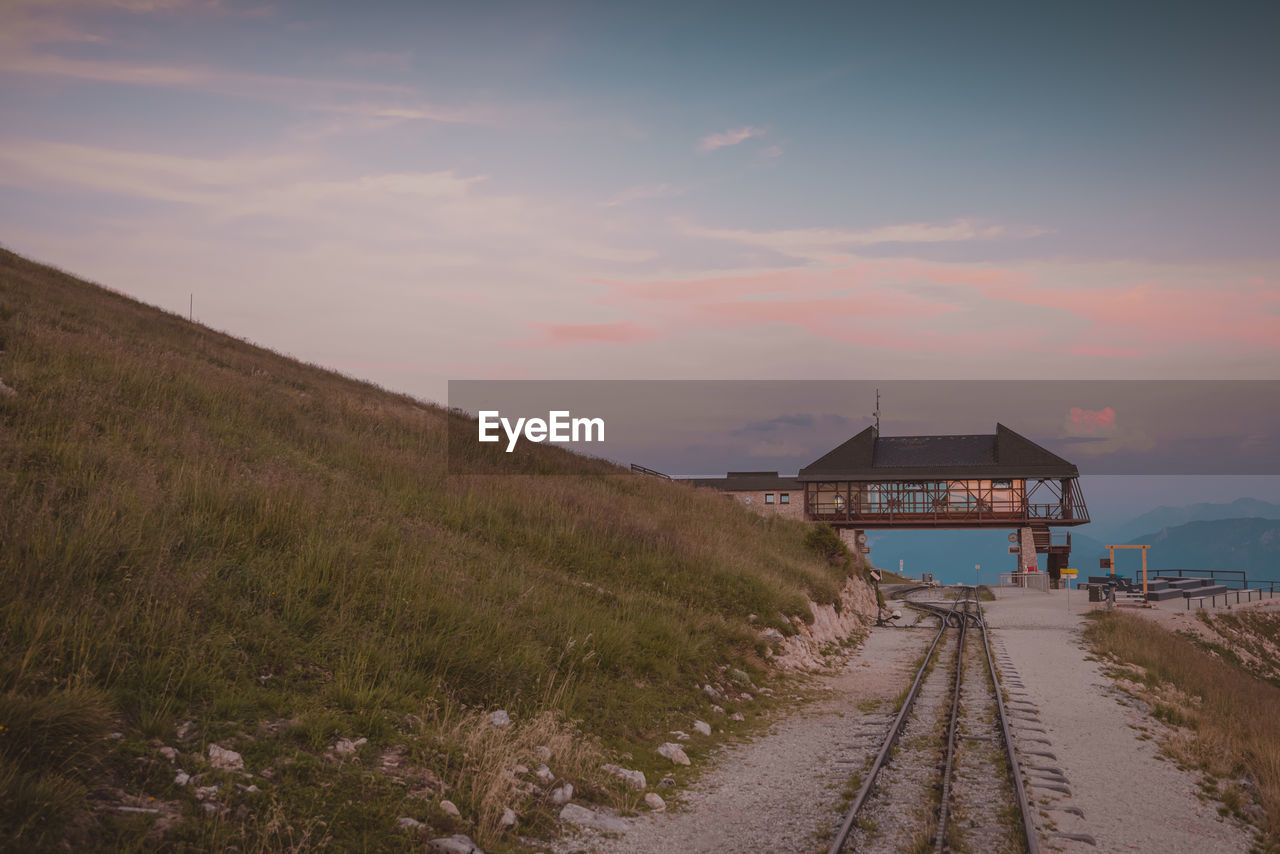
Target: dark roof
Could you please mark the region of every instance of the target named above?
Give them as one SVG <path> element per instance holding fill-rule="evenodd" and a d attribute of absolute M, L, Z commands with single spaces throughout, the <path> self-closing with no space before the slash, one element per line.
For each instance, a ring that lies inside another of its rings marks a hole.
<path fill-rule="evenodd" d="M 802 486 L 795 477 L 782 477 L 775 471 L 748 471 L 746 472 L 728 472 L 725 478 L 691 478 L 686 480 L 696 486 L 713 488 L 723 491 L 802 491 Z"/>
<path fill-rule="evenodd" d="M 797 476 L 800 481 L 857 480 L 864 481 L 978 477 L 1078 477 L 1076 466 L 1001 424 L 997 424 L 995 435 L 880 437 L 875 426 L 869 427 L 801 470 Z"/>

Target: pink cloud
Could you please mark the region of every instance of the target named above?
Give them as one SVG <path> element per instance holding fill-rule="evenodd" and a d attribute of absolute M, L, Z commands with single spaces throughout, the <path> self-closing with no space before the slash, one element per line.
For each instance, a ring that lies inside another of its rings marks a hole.
<path fill-rule="evenodd" d="M 513 341 L 511 346 L 565 346 L 581 344 L 610 344 L 633 343 L 654 340 L 660 333 L 655 329 L 628 321 L 607 323 L 562 323 L 558 324 L 532 323 L 527 326 L 541 333 L 541 337 L 532 341 Z"/>
<path fill-rule="evenodd" d="M 1103 431 L 1108 431 L 1115 426 L 1115 411 L 1109 406 L 1097 411 L 1074 407 L 1070 408 L 1068 415 L 1069 421 L 1068 432 L 1078 435 L 1093 435 Z"/>

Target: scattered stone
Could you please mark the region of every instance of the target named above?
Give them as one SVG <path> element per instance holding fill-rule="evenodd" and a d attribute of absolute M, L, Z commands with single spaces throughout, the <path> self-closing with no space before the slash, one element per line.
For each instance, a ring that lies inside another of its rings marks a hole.
<path fill-rule="evenodd" d="M 670 733 L 676 737 L 678 741 L 685 741 L 689 740 L 690 736 L 686 733 L 682 731 L 670 731 Z"/>
<path fill-rule="evenodd" d="M 744 702 L 750 702 L 754 699 L 752 695 L 748 693 L 743 693 L 741 696 L 741 700 Z"/>
<path fill-rule="evenodd" d="M 717 700 L 722 698 L 722 694 L 710 684 L 704 685 L 702 690 L 710 697 Z"/>
<path fill-rule="evenodd" d="M 400 817 L 397 821 L 397 826 L 402 829 L 411 830 L 415 831 L 421 829 L 424 825 L 422 822 L 411 817 Z"/>
<path fill-rule="evenodd" d="M 510 723 L 509 713 L 504 710 L 497 710 L 489 716 L 490 722 L 492 725 L 499 728 L 508 726 Z"/>
<path fill-rule="evenodd" d="M 736 721 L 740 722 L 745 720 L 744 716 L 739 712 L 735 712 L 729 716 L 731 721 Z"/>
<path fill-rule="evenodd" d="M 529 768 L 522 764 L 516 764 L 512 770 L 512 773 L 517 776 L 521 776 L 529 772 Z"/>
<path fill-rule="evenodd" d="M 429 842 L 429 850 L 435 854 L 485 854 L 482 850 L 472 842 L 468 836 L 460 834 L 456 834 L 450 837 L 434 839 Z"/>
<path fill-rule="evenodd" d="M 621 778 L 631 787 L 641 791 L 647 788 L 647 781 L 643 772 L 636 770 L 628 769 L 612 764 L 607 764 L 602 766 L 602 770 L 612 774 Z"/>
<path fill-rule="evenodd" d="M 111 732 L 107 737 L 108 739 L 116 741 L 123 740 L 124 734 L 120 732 Z"/>
<path fill-rule="evenodd" d="M 690 761 L 687 755 L 680 745 L 668 742 L 660 746 L 657 752 L 677 765 L 691 765 Z"/>
<path fill-rule="evenodd" d="M 761 634 L 761 638 L 770 642 L 780 642 L 784 640 L 784 635 L 776 629 L 771 627 L 765 629 Z"/>
<path fill-rule="evenodd" d="M 239 771 L 244 769 L 244 761 L 241 754 L 212 743 L 208 747 L 209 761 L 215 769 L 224 770 L 234 770 Z"/>
<path fill-rule="evenodd" d="M 500 827 L 504 829 L 509 829 L 515 826 L 517 821 L 517 817 L 513 810 L 509 808 L 504 808 L 504 811 L 499 823 Z M 571 792 L 571 787 L 569 787 Z"/>
<path fill-rule="evenodd" d="M 651 792 L 645 795 L 645 802 L 653 811 L 665 811 L 666 805 L 662 797 L 655 793 Z"/>
<path fill-rule="evenodd" d="M 736 683 L 742 685 L 752 685 L 752 680 L 748 674 L 740 669 L 736 668 L 732 668 L 729 672 L 729 678 Z"/>
<path fill-rule="evenodd" d="M 560 819 L 575 825 L 603 831 L 620 833 L 625 831 L 628 826 L 626 822 L 618 817 L 599 813 L 575 804 L 566 804 L 560 812 Z"/>
<path fill-rule="evenodd" d="M 257 794 L 260 790 L 256 785 L 252 784 L 248 785 L 240 784 L 236 784 L 237 789 L 247 794 Z"/>
<path fill-rule="evenodd" d="M 695 720 L 693 727 L 695 731 L 705 736 L 711 735 L 711 728 L 709 724 L 700 720 Z"/>
<path fill-rule="evenodd" d="M 672 788 L 676 786 L 676 782 L 674 778 L 670 776 L 667 776 L 658 782 L 658 788 Z"/>
<path fill-rule="evenodd" d="M 334 745 L 332 749 L 335 754 L 342 756 L 349 756 L 355 754 L 359 748 L 368 742 L 367 738 L 362 737 L 354 740 L 343 738 L 338 740 Z"/>
<path fill-rule="evenodd" d="M 717 714 L 724 714 L 725 712 L 724 708 L 718 705 L 712 705 L 712 711 Z"/>
<path fill-rule="evenodd" d="M 194 793 L 197 800 L 203 801 L 215 799 L 219 788 L 218 784 L 213 786 L 200 787 L 196 788 Z"/>
<path fill-rule="evenodd" d="M 758 615 L 752 613 L 747 616 L 747 621 L 750 623 L 755 623 L 758 619 Z"/>
<path fill-rule="evenodd" d="M 205 812 L 210 814 L 218 812 L 221 808 L 219 804 L 214 801 L 207 801 L 201 804 L 201 805 Z"/>
<path fill-rule="evenodd" d="M 440 808 L 445 814 L 456 818 L 460 817 L 460 812 L 456 805 L 451 800 L 440 800 Z"/>
<path fill-rule="evenodd" d="M 565 784 L 553 790 L 550 797 L 553 804 L 558 806 L 568 803 L 572 798 L 574 791 L 573 785 L 569 783 Z"/>
<path fill-rule="evenodd" d="M 174 779 L 174 785 L 186 787 L 190 783 L 191 779 L 190 775 L 180 769 Z"/>
<path fill-rule="evenodd" d="M 540 761 L 544 763 L 550 761 L 552 754 L 551 750 L 547 747 L 543 745 L 539 745 L 534 748 L 535 757 Z"/>
<path fill-rule="evenodd" d="M 164 746 L 159 748 L 158 752 L 171 763 L 176 762 L 177 758 L 177 751 L 173 748 L 168 746 Z"/>
<path fill-rule="evenodd" d="M 176 727 L 176 735 L 178 739 L 184 741 L 188 739 L 190 735 L 194 732 L 195 726 L 194 722 L 190 721 L 184 721 Z"/>
<path fill-rule="evenodd" d="M 3 380 L 0 380 L 0 397 L 12 398 L 17 396 L 16 390 L 4 383 Z"/>
<path fill-rule="evenodd" d="M 549 784 L 554 781 L 555 777 L 554 773 L 549 769 L 547 765 L 543 764 L 538 766 L 535 772 L 536 776 L 545 784 Z"/>

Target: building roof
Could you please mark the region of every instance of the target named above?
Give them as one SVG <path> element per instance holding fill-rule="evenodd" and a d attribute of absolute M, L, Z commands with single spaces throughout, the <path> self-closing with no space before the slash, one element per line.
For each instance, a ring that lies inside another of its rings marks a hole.
<path fill-rule="evenodd" d="M 800 491 L 804 488 L 795 477 L 782 477 L 775 471 L 740 471 L 738 472 L 728 472 L 724 478 L 691 478 L 687 481 L 699 487 L 710 487 L 722 491 Z"/>
<path fill-rule="evenodd" d="M 1076 466 L 998 422 L 995 435 L 880 437 L 876 426 L 869 427 L 801 470 L 797 479 L 802 482 L 842 480 L 875 481 L 964 478 L 1079 477 Z"/>

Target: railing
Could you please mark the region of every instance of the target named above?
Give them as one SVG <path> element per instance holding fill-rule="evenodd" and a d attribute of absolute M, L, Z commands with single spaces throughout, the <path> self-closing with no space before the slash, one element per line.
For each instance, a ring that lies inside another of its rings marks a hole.
<path fill-rule="evenodd" d="M 1275 598 L 1277 582 L 1265 582 L 1254 588 L 1245 588 L 1201 596 L 1187 595 L 1185 610 L 1191 610 L 1191 600 L 1196 600 L 1200 603 L 1195 607 L 1201 609 L 1205 608 L 1204 603 L 1206 599 L 1210 600 L 1210 607 L 1217 607 L 1219 597 L 1221 597 L 1224 605 L 1245 603 L 1253 601 L 1255 592 L 1258 600 Z"/>
<path fill-rule="evenodd" d="M 1047 572 L 1012 572 L 999 574 L 999 587 L 1016 587 L 1026 589 L 1033 589 L 1048 592 L 1050 579 Z"/>
<path fill-rule="evenodd" d="M 669 475 L 663 473 L 632 462 L 630 465 L 630 470 L 635 473 L 666 479 L 672 479 Z"/>

